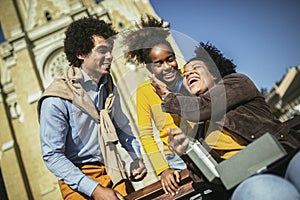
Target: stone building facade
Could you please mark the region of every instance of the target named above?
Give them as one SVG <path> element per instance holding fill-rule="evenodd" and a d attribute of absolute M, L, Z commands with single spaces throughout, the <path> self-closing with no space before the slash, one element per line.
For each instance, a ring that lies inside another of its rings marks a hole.
<path fill-rule="evenodd" d="M 142 14 L 146 13 L 156 15 L 148 0 L 74 0 L 2 0 L 0 10 L 0 21 L 5 40 L 0 46 L 0 74 L 1 78 L 0 87 L 1 94 L 0 99 L 0 161 L 2 184 L 0 184 L 2 195 L 0 199 L 42 199 L 46 200 L 61 199 L 56 179 L 48 170 L 42 161 L 39 137 L 39 126 L 37 118 L 36 103 L 43 91 L 55 77 L 61 76 L 67 64 L 63 50 L 64 31 L 71 22 L 84 16 L 93 16 L 111 22 L 118 31 L 123 31 L 132 27 Z M 124 104 L 135 130 L 134 95 L 137 84 L 145 79 L 147 73 L 143 69 L 137 70 L 136 66 L 129 63 L 125 63 L 122 57 L 122 46 L 116 43 L 112 73 L 114 79 L 123 95 Z M 149 173 L 144 181 L 135 185 L 136 190 L 158 179 L 149 169 Z"/>
<path fill-rule="evenodd" d="M 292 67 L 290 67 L 280 81 L 277 82 L 268 94 L 266 98 L 267 103 L 269 104 L 274 114 L 278 117 L 280 121 L 285 121 L 292 118 L 296 115 L 300 115 L 300 65 Z"/>

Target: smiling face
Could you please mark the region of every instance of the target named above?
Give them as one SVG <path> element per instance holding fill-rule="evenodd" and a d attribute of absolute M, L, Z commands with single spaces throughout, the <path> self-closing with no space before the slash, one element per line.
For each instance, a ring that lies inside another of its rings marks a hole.
<path fill-rule="evenodd" d="M 88 55 L 78 55 L 79 60 L 80 59 L 84 61 L 83 62 L 81 66 L 84 72 L 85 71 L 91 78 L 91 79 L 98 83 L 102 75 L 109 74 L 110 74 L 110 68 L 112 60 L 112 53 L 111 55 L 112 48 L 111 44 L 106 41 L 102 36 L 93 36 L 94 43 L 94 47 Z"/>
<path fill-rule="evenodd" d="M 149 56 L 151 61 L 150 68 L 151 71 L 157 78 L 166 83 L 169 83 L 175 80 L 176 76 L 176 73 L 178 73 L 178 65 L 174 54 L 170 48 L 166 45 L 164 44 L 160 44 L 155 46 L 151 49 L 150 54 Z"/>
<path fill-rule="evenodd" d="M 184 70 L 184 78 L 188 86 L 191 93 L 196 95 L 198 94 L 202 94 L 205 92 L 215 84 L 215 79 L 210 72 L 203 61 L 198 60 L 194 60 L 185 65 Z"/>

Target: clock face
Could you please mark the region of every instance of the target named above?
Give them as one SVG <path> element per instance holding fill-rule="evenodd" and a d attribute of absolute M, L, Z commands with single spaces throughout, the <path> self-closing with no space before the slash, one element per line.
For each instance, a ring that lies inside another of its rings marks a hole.
<path fill-rule="evenodd" d="M 65 54 L 62 49 L 61 50 L 54 52 L 49 58 L 44 68 L 44 85 L 47 86 L 56 78 L 62 77 L 64 75 L 64 71 L 67 66 L 68 66 L 68 62 L 66 58 Z"/>

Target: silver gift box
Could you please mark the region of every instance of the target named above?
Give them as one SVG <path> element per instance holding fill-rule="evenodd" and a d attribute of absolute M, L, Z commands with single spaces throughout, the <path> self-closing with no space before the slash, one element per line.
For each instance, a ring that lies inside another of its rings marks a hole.
<path fill-rule="evenodd" d="M 224 184 L 225 188 L 229 190 L 235 187 L 241 182 L 247 178 L 258 173 L 265 171 L 267 167 L 286 155 L 288 154 L 283 147 L 273 135 L 266 133 L 251 143 L 244 149 L 234 155 L 226 160 L 219 163 L 215 161 L 199 142 L 191 142 L 188 151 L 187 149 L 187 154 L 198 168 L 203 174 L 210 182 L 216 181 L 218 178 Z"/>

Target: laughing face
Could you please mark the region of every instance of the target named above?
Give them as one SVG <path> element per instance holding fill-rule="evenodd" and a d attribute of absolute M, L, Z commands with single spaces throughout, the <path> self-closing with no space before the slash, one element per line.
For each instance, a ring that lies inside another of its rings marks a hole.
<path fill-rule="evenodd" d="M 112 49 L 112 48 L 111 44 L 107 42 L 107 40 L 100 36 L 93 36 L 94 43 L 94 47 L 88 55 L 78 55 L 79 59 L 83 60 L 82 67 L 83 71 L 85 71 L 91 78 L 93 80 L 97 83 L 98 83 L 102 75 L 109 74 L 110 74 L 110 70 L 112 59 L 113 58 L 111 53 Z"/>
<path fill-rule="evenodd" d="M 174 54 L 170 48 L 166 45 L 164 44 L 160 44 L 153 47 L 150 52 L 151 66 L 151 71 L 157 78 L 166 83 L 169 83 L 175 80 L 176 76 L 176 73 L 178 73 L 178 65 Z"/>
<path fill-rule="evenodd" d="M 203 61 L 198 60 L 194 60 L 185 65 L 184 70 L 184 78 L 188 86 L 191 93 L 197 95 L 202 94 L 205 92 L 215 84 L 215 79 L 212 75 Z"/>

